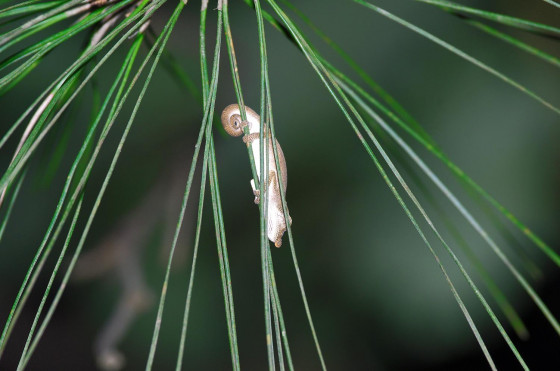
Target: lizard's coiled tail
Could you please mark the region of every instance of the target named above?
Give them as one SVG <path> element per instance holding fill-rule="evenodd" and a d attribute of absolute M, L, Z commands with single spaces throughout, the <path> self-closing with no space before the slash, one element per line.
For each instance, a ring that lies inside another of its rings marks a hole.
<path fill-rule="evenodd" d="M 247 120 L 245 123 L 242 119 L 239 106 L 236 104 L 229 104 L 223 111 L 221 117 L 221 122 L 225 130 L 228 134 L 232 136 L 237 137 L 242 135 L 244 126 L 249 125 L 250 131 L 258 131 L 258 127 L 260 124 L 260 116 L 254 111 L 250 107 L 245 107 L 246 117 L 247 115 Z"/>

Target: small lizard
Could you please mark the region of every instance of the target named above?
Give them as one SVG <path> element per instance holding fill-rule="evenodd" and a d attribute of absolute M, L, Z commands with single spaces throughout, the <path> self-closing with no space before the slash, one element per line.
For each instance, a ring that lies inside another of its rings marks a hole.
<path fill-rule="evenodd" d="M 280 247 L 282 243 L 282 237 L 287 228 L 285 221 L 281 197 L 280 189 L 278 181 L 279 177 L 275 161 L 271 136 L 265 132 L 265 137 L 268 138 L 268 176 L 265 181 L 264 191 L 268 202 L 268 213 L 267 217 L 268 231 L 267 236 L 274 243 L 276 247 Z M 243 136 L 243 140 L 252 150 L 256 167 L 257 176 L 261 181 L 260 168 L 260 118 L 258 114 L 250 108 L 246 106 L 246 113 L 247 121 L 243 121 L 240 114 L 240 107 L 236 104 L 231 104 L 225 108 L 221 116 L 221 121 L 225 130 L 229 135 L 237 137 L 243 134 L 243 129 L 246 125 L 249 129 L 249 134 Z M 284 191 L 286 191 L 287 185 L 287 169 L 284 155 L 278 142 L 276 139 L 276 146 L 278 153 L 278 160 L 282 176 L 282 183 Z M 255 198 L 255 203 L 260 204 L 260 191 L 256 187 L 253 178 L 250 182 Z M 289 217 L 290 226 L 293 220 Z"/>

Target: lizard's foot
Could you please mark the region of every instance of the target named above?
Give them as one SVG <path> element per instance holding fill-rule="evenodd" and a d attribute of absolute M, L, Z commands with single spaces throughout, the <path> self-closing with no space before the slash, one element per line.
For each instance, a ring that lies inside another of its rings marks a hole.
<path fill-rule="evenodd" d="M 255 196 L 254 203 L 258 205 L 260 202 L 260 190 L 254 190 L 253 192 Z"/>

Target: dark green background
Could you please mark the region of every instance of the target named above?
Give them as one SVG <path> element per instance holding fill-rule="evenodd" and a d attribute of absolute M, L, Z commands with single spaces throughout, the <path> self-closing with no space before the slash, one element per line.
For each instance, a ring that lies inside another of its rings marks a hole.
<path fill-rule="evenodd" d="M 299 263 L 322 347 L 329 369 L 422 370 L 468 370 L 489 368 L 439 269 L 325 88 L 302 55 L 276 29 L 266 26 L 275 131 L 286 156 L 289 173 L 288 200 Z M 457 164 L 554 248 L 558 245 L 560 129 L 557 115 L 512 87 L 418 35 L 350 1 L 307 0 L 296 4 L 417 119 Z M 189 157 L 202 118 L 200 105 L 161 68 L 156 73 L 84 248 L 93 249 L 135 205 L 171 163 L 181 163 L 174 171 L 188 174 Z M 257 212 L 249 185 L 251 173 L 243 143 L 214 128 L 222 200 L 231 268 L 242 368 L 252 370 L 266 368 L 266 356 Z M 43 170 L 61 133 L 54 130 L 34 160 L 0 249 L 0 318 L 5 318 L 56 204 L 67 171 L 85 130 L 90 113 L 91 89 L 87 89 L 74 117 L 62 122 L 75 125 L 67 155 L 54 179 L 45 186 Z M 92 341 L 113 310 L 120 290 L 113 274 L 98 280 L 70 285 L 28 369 L 35 370 L 94 370 Z M 559 70 L 472 28 L 459 19 L 430 6 L 410 1 L 373 1 L 377 4 L 437 35 L 558 105 Z M 188 369 L 227 369 L 231 368 L 211 209 L 206 208 L 184 366 Z M 528 341 L 515 340 L 530 367 L 540 370 L 556 368 L 560 363 L 558 337 L 500 261 L 425 179 L 421 178 L 522 315 L 532 336 Z M 301 370 L 319 369 L 286 239 L 283 248 L 272 250 L 295 366 Z M 187 221 L 181 247 L 184 258 L 173 270 L 154 369 L 165 370 L 174 368 L 190 265 L 193 219 Z M 230 0 L 230 17 L 246 105 L 259 110 L 260 68 L 256 20 L 253 11 L 241 1 Z M 2 129 L 6 130 L 38 93 L 78 55 L 84 34 L 48 57 L 19 87 L 0 99 Z M 515 358 L 440 245 L 436 247 L 455 282 L 500 369 L 516 369 Z M 190 1 L 170 39 L 169 49 L 198 84 L 198 2 Z M 121 345 L 129 369 L 143 369 L 147 357 L 156 310 L 155 306 L 137 320 Z M 467 2 L 473 6 L 555 25 L 560 24 L 560 11 L 539 1 L 511 1 Z M 164 229 L 163 217 L 146 240 L 142 258 L 148 283 L 158 299 L 164 274 L 165 250 L 161 242 Z M 534 283 L 553 313 L 560 313 L 557 269 L 528 241 L 512 231 L 518 245 L 543 268 L 544 278 Z M 14 369 L 48 276 L 42 279 L 14 333 L 0 368 Z M 130 110 L 121 116 L 88 185 L 85 210 L 90 209 Z M 424 149 L 413 146 L 493 233 L 497 231 L 441 164 Z M 224 43 L 216 115 L 235 99 Z M 515 35 L 558 57 L 558 42 L 513 31 Z M 123 56 L 121 52 L 101 71 L 99 83 L 106 90 Z M 352 73 L 330 49 L 311 36 L 325 56 L 343 70 Z M 208 12 L 208 56 L 214 48 L 215 12 Z M 172 1 L 152 21 L 158 32 L 171 13 Z M 418 171 L 408 172 L 397 151 L 390 152 L 411 185 Z M 445 236 L 453 240 L 433 208 L 426 204 Z M 2 164 L 7 166 L 13 149 L 2 153 Z M 417 186 L 412 187 L 423 203 L 426 198 Z M 507 240 L 495 233 L 497 242 L 505 248 Z"/>

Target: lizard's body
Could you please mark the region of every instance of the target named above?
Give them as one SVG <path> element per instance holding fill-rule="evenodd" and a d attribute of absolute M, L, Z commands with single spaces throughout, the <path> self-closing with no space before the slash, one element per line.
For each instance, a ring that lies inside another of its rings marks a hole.
<path fill-rule="evenodd" d="M 267 138 L 268 151 L 267 158 L 268 156 L 267 167 L 268 175 L 265 179 L 265 196 L 268 204 L 267 221 L 268 227 L 267 236 L 274 243 L 276 247 L 280 247 L 282 243 L 282 237 L 287 228 L 283 210 L 279 182 L 278 184 L 279 174 L 277 170 L 272 143 L 272 138 L 265 132 L 265 138 Z M 249 127 L 249 133 L 243 137 L 243 141 L 249 146 L 250 144 L 253 154 L 257 174 L 260 183 L 262 178 L 260 172 L 260 118 L 258 114 L 248 107 L 246 107 L 246 112 L 247 122 L 242 122 L 239 107 L 236 103 L 226 107 L 223 112 L 221 118 L 222 124 L 227 132 L 233 136 L 240 136 L 243 132 L 243 126 Z M 285 192 L 287 185 L 287 170 L 284 155 L 278 142 L 276 139 L 276 146 L 278 153 L 278 160 L 282 177 L 282 185 Z M 258 204 L 263 197 L 261 197 L 253 179 L 250 183 L 255 195 L 255 203 Z M 291 216 L 289 219 L 291 225 Z"/>

